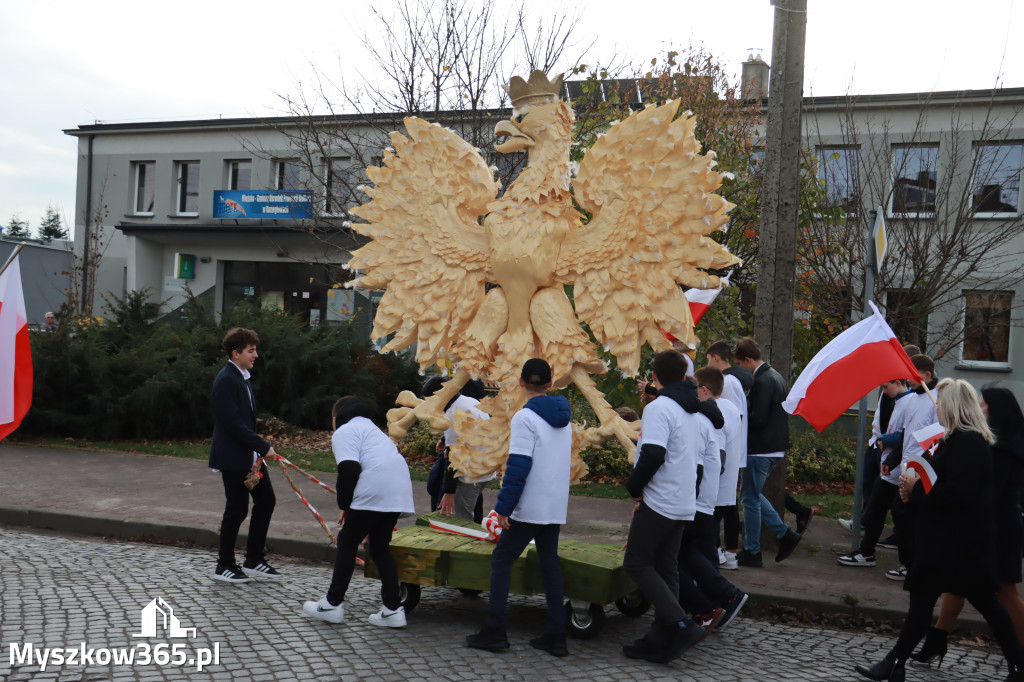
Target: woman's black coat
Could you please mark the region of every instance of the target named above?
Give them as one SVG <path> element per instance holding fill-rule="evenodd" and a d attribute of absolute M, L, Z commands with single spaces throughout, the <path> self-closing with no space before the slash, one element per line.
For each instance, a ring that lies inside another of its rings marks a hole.
<path fill-rule="evenodd" d="M 995 591 L 997 587 L 995 567 L 992 465 L 992 456 L 989 444 L 977 432 L 964 431 L 951 433 L 939 445 L 930 460 L 938 478 L 930 492 L 926 494 L 922 483 L 915 484 L 910 499 L 916 510 L 916 550 L 904 586 L 906 590 L 930 590 L 938 593 L 947 592 L 963 596 Z"/>

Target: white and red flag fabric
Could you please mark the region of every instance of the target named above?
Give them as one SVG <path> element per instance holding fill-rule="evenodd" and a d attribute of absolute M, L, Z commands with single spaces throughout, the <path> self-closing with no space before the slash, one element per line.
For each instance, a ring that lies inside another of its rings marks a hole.
<path fill-rule="evenodd" d="M 920 445 L 924 453 L 929 451 L 940 441 L 945 432 L 944 428 L 940 423 L 937 422 L 913 432 L 912 436 Z"/>
<path fill-rule="evenodd" d="M 31 404 L 33 381 L 33 372 L 26 312 L 18 256 L 15 256 L 0 278 L 0 440 L 2 440 L 20 425 Z"/>
<path fill-rule="evenodd" d="M 685 291 L 684 294 L 687 300 L 690 309 L 693 325 L 696 326 L 717 297 L 729 282 L 729 273 L 721 278 L 722 283 L 717 289 L 700 289 L 692 288 Z M 679 339 L 662 328 L 663 333 L 669 341 L 675 342 Z"/>
<path fill-rule="evenodd" d="M 784 409 L 791 414 L 801 414 L 819 433 L 854 403 L 884 382 L 899 378 L 911 378 L 921 382 L 921 377 L 873 302 L 869 302 L 873 314 L 840 334 L 817 353 L 798 378 L 783 404 Z"/>
<path fill-rule="evenodd" d="M 936 473 L 928 460 L 921 455 L 916 454 L 908 456 L 907 468 L 916 472 L 920 479 L 926 494 L 930 492 L 938 477 Z"/>

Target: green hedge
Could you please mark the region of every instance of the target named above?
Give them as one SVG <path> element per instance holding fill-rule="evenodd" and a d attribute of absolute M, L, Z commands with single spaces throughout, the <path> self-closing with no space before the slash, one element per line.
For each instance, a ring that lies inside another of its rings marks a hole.
<path fill-rule="evenodd" d="M 330 428 L 330 407 L 337 398 L 350 393 L 362 397 L 375 411 L 379 424 L 401 390 L 419 387 L 417 366 L 403 355 L 380 355 L 368 343 L 356 338 L 349 326 L 308 328 L 300 318 L 247 306 L 226 312 L 219 322 L 193 298 L 178 315 L 157 320 L 144 292 L 131 292 L 122 300 L 113 300 L 110 320 L 75 323 L 71 315 L 64 314 L 57 332 L 31 334 L 34 374 L 33 404 L 20 430 L 32 434 L 101 439 L 209 436 L 212 431 L 210 392 L 214 378 L 227 360 L 219 345 L 227 330 L 239 326 L 251 327 L 260 335 L 259 356 L 253 371 L 253 383 L 261 414 L 269 414 L 294 425 L 322 429 Z"/>

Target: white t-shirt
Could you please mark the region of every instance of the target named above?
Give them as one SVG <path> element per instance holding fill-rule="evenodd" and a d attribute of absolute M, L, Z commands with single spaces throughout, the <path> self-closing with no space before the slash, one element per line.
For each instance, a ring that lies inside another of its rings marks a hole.
<path fill-rule="evenodd" d="M 700 430 L 700 464 L 703 470 L 700 486 L 696 502 L 696 511 L 713 516 L 717 500 L 721 468 L 721 457 L 720 452 L 724 447 L 724 432 L 720 429 L 716 429 L 708 417 L 702 414 L 699 416 Z"/>
<path fill-rule="evenodd" d="M 390 438 L 368 419 L 361 417 L 355 417 L 335 431 L 332 437 L 332 447 L 337 464 L 349 460 L 359 462 L 361 470 L 354 492 L 350 508 L 369 511 L 400 512 L 404 514 L 415 514 L 412 485 L 407 463 Z"/>
<path fill-rule="evenodd" d="M 921 393 L 911 392 L 899 400 L 894 407 L 893 414 L 890 419 L 889 432 L 902 429 L 904 433 L 901 467 L 891 471 L 890 476 L 883 478 L 891 483 L 898 484 L 899 476 L 910 456 L 914 454 L 920 455 L 924 452 L 920 445 L 913 436 L 914 432 L 938 422 L 936 407 L 927 393 Z"/>
<path fill-rule="evenodd" d="M 716 502 L 716 506 L 728 506 L 735 505 L 737 501 L 737 486 L 740 468 L 745 464 L 746 454 L 746 428 L 736 407 L 731 400 L 717 400 L 718 406 L 723 415 L 725 423 L 721 432 L 724 436 L 726 456 L 725 467 L 719 481 L 718 497 Z"/>
<path fill-rule="evenodd" d="M 643 493 L 643 501 L 649 508 L 667 518 L 675 520 L 693 520 L 696 509 L 696 475 L 697 459 L 700 447 L 700 427 L 697 414 L 688 413 L 670 397 L 660 396 L 646 406 L 642 415 L 641 435 L 637 445 L 637 462 L 642 457 L 641 450 L 644 443 L 662 446 L 666 449 L 665 461 L 645 487 Z"/>
<path fill-rule="evenodd" d="M 465 411 L 470 413 L 477 419 L 488 420 L 491 416 L 477 407 L 479 401 L 469 396 L 459 395 L 456 399 L 445 412 L 445 416 L 452 422 L 455 411 Z M 456 444 L 458 438 L 453 424 L 444 433 L 444 438 L 445 446 L 450 447 Z M 496 477 L 496 473 L 476 479 L 473 483 L 478 483 L 491 480 Z M 462 477 L 459 477 L 460 480 L 466 480 Z"/>
<path fill-rule="evenodd" d="M 512 520 L 537 524 L 565 524 L 567 514 L 571 468 L 572 424 L 559 428 L 553 427 L 532 409 L 522 408 L 511 419 L 509 454 L 522 455 L 532 458 L 532 464 L 517 505 L 510 516 Z"/>

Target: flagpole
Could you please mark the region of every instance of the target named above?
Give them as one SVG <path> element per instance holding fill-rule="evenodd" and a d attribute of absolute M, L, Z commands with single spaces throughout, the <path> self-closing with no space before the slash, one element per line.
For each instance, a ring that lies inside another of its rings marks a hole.
<path fill-rule="evenodd" d="M 0 276 L 4 275 L 3 274 L 26 244 L 26 242 L 22 240 L 17 246 L 0 270 Z"/>

